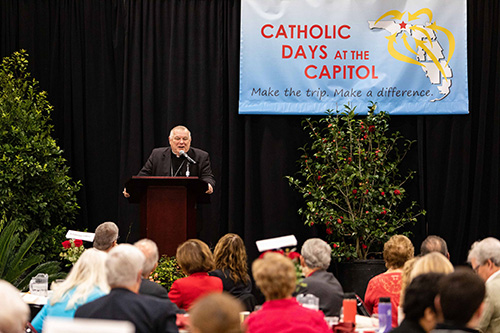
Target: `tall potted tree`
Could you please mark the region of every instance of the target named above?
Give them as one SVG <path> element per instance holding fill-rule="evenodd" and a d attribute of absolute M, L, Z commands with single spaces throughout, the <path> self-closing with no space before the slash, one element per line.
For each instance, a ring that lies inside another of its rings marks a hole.
<path fill-rule="evenodd" d="M 419 210 L 416 202 L 405 201 L 406 193 L 403 185 L 414 176 L 415 171 L 408 171 L 405 176 L 400 173 L 399 166 L 414 142 L 405 139 L 398 131 L 389 135 L 389 115 L 385 112 L 376 112 L 376 104 L 371 104 L 366 117 L 356 116 L 355 108 L 346 105 L 342 111 L 328 111 L 326 116 L 318 120 L 308 118 L 303 121 L 304 128 L 309 134 L 312 141 L 301 148 L 302 155 L 298 161 L 299 169 L 297 176 L 288 176 L 289 183 L 303 196 L 306 205 L 297 211 L 304 219 L 305 225 L 318 226 L 332 246 L 332 255 L 334 260 L 342 262 L 376 257 L 381 253 L 383 245 L 392 235 L 400 232 L 404 225 L 416 223 L 418 215 L 425 214 L 424 210 Z"/>

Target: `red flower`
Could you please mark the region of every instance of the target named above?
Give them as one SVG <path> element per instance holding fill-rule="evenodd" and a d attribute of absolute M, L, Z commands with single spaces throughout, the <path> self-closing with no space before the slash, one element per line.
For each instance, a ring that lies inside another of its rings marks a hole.
<path fill-rule="evenodd" d="M 395 190 L 394 193 L 395 195 L 399 195 L 402 193 L 398 190 Z"/>
<path fill-rule="evenodd" d="M 327 234 L 330 235 L 333 233 L 332 229 L 331 228 L 327 228 L 326 231 Z"/>
<path fill-rule="evenodd" d="M 333 247 L 336 248 L 340 247 L 339 246 L 338 244 L 334 243 L 333 242 Z"/>
<path fill-rule="evenodd" d="M 357 194 L 357 190 L 355 188 L 352 192 L 353 194 Z"/>
<path fill-rule="evenodd" d="M 367 249 L 367 245 L 363 244 L 362 243 L 362 248 L 365 249 Z"/>
<path fill-rule="evenodd" d="M 370 125 L 369 128 L 369 132 L 375 132 L 375 126 L 374 125 Z"/>
<path fill-rule="evenodd" d="M 312 226 L 315 224 L 313 220 L 310 224 Z"/>
<path fill-rule="evenodd" d="M 71 244 L 69 240 L 65 240 L 67 241 L 62 242 L 62 245 L 64 249 L 69 249 L 71 246 Z"/>
<path fill-rule="evenodd" d="M 318 176 L 318 181 L 321 180 L 321 176 Z"/>
<path fill-rule="evenodd" d="M 365 193 L 366 194 L 370 193 L 369 192 L 368 188 Z"/>
<path fill-rule="evenodd" d="M 341 218 L 337 219 L 337 221 L 340 225 L 342 222 L 342 220 L 340 219 Z"/>
<path fill-rule="evenodd" d="M 292 251 L 294 252 L 289 252 L 287 255 L 288 258 L 292 260 L 296 259 L 300 257 L 300 254 L 298 252 Z"/>
<path fill-rule="evenodd" d="M 381 213 L 382 215 L 386 215 L 387 213 L 386 209 L 385 211 L 384 209 Z"/>
<path fill-rule="evenodd" d="M 79 239 L 75 239 L 73 243 L 74 243 L 75 247 L 79 247 L 83 245 L 83 241 Z"/>
<path fill-rule="evenodd" d="M 385 196 L 385 192 L 381 192 L 381 195 L 384 196 Z"/>

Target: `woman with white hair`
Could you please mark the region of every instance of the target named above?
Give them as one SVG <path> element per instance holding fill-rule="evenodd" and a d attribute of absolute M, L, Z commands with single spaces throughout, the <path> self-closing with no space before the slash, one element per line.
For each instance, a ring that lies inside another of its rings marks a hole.
<path fill-rule="evenodd" d="M 303 272 L 306 277 L 300 284 L 296 294 L 311 294 L 319 298 L 319 309 L 324 312 L 325 316 L 339 316 L 343 298 L 343 289 L 339 282 L 332 273 L 327 272 L 331 259 L 331 247 L 324 241 L 318 238 L 310 238 L 302 245 L 300 260 Z"/>
<path fill-rule="evenodd" d="M 85 251 L 74 265 L 66 279 L 55 289 L 47 304 L 42 309 L 33 320 L 32 325 L 38 332 L 42 332 L 43 327 L 43 323 L 46 317 L 52 316 L 57 317 L 74 317 L 75 310 L 81 305 L 94 300 L 108 293 L 109 289 L 106 276 L 105 267 L 106 253 L 93 248 Z"/>

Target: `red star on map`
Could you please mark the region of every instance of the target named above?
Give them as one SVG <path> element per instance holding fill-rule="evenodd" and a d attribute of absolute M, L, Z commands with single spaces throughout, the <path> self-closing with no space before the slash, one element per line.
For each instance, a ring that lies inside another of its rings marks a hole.
<path fill-rule="evenodd" d="M 406 24 L 403 20 L 403 22 L 399 24 L 401 29 L 406 29 L 407 23 Z"/>

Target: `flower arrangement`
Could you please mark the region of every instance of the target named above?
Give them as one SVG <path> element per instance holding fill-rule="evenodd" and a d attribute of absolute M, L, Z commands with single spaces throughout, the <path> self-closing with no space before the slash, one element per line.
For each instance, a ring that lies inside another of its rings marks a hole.
<path fill-rule="evenodd" d="M 300 255 L 297 251 L 296 253 L 295 248 L 291 250 L 287 249 L 283 250 L 281 249 L 273 251 L 266 251 L 262 253 L 259 257 L 259 259 L 263 258 L 266 253 L 271 252 L 275 252 L 281 254 L 290 259 L 293 263 L 295 267 L 295 269 L 297 284 L 298 285 L 301 283 L 304 278 L 304 276 L 300 262 Z"/>
<path fill-rule="evenodd" d="M 170 257 L 164 254 L 160 259 L 157 267 L 152 273 L 150 279 L 158 283 L 163 286 L 169 291 L 174 281 L 181 278 L 186 277 L 179 266 L 175 257 Z"/>
<path fill-rule="evenodd" d="M 332 256 L 338 260 L 347 259 L 366 259 L 371 254 L 381 251 L 384 242 L 406 224 L 415 223 L 418 215 L 426 213 L 422 210 L 418 210 L 416 202 L 409 203 L 406 209 L 402 209 L 406 193 L 403 185 L 414 176 L 415 172 L 410 170 L 404 178 L 400 175 L 398 167 L 411 147 L 413 142 L 403 138 L 399 132 L 388 135 L 389 115 L 384 112 L 375 113 L 376 104 L 371 104 L 366 117 L 356 117 L 355 108 L 346 105 L 344 111 L 327 111 L 327 115 L 318 121 L 314 121 L 309 118 L 303 121 L 304 130 L 308 131 L 312 142 L 301 148 L 303 153 L 298 162 L 300 169 L 297 177 L 286 176 L 290 184 L 302 194 L 306 205 L 297 211 L 305 220 L 305 224 L 311 226 L 321 226 L 332 246 Z"/>
<path fill-rule="evenodd" d="M 85 250 L 84 246 L 83 245 L 83 241 L 79 239 L 71 239 L 62 242 L 63 250 L 59 255 L 70 262 L 70 264 L 66 264 L 66 267 L 69 267 L 75 264 L 81 255 Z"/>

